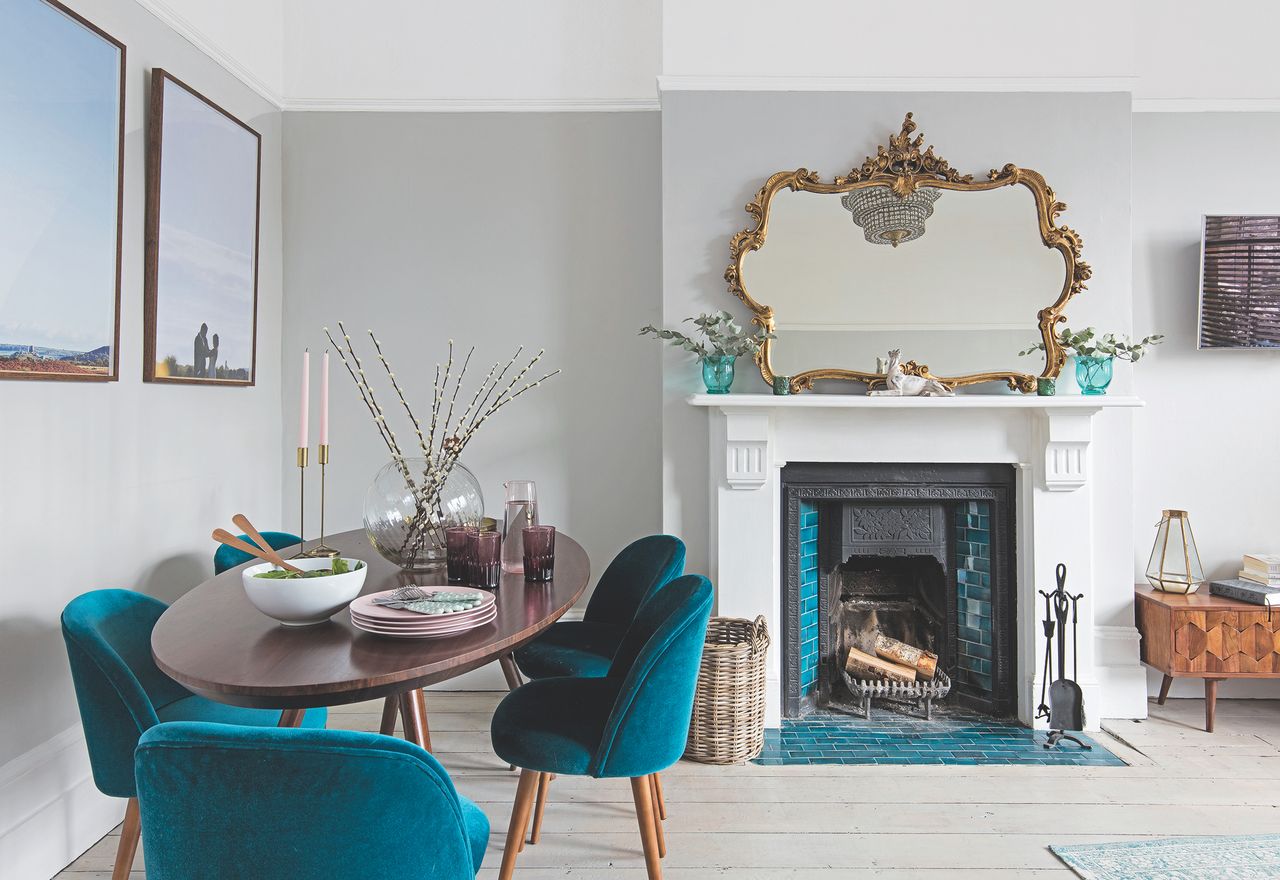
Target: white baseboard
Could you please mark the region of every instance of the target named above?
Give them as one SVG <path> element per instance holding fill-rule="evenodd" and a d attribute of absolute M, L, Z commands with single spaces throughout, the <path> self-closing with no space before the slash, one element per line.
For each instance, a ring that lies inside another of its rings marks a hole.
<path fill-rule="evenodd" d="M 124 800 L 102 796 L 93 783 L 82 728 L 77 724 L 0 767 L 0 872 L 6 877 L 40 880 L 51 878 L 78 857 L 122 820 L 125 807 Z"/>
<path fill-rule="evenodd" d="M 1147 717 L 1147 697 L 1146 672 L 1139 659 L 1140 635 L 1134 626 L 1108 626 L 1096 625 L 1094 629 L 1095 669 L 1100 689 L 1100 718 L 1138 719 Z"/>

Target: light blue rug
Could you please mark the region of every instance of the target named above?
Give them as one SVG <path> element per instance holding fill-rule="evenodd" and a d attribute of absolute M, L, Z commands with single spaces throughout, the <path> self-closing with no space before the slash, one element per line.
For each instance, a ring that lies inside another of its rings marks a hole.
<path fill-rule="evenodd" d="M 1085 880 L 1225 880 L 1275 880 L 1280 877 L 1280 833 L 1270 835 L 1185 837 L 1084 845 L 1050 846 L 1051 851 Z"/>

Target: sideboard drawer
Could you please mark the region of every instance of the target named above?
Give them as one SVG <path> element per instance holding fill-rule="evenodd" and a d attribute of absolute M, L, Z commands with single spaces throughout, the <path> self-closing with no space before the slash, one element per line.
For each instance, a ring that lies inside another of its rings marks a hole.
<path fill-rule="evenodd" d="M 1172 667 L 1175 672 L 1259 674 L 1280 673 L 1280 617 L 1265 610 L 1251 611 L 1215 611 L 1176 609 L 1172 613 Z"/>

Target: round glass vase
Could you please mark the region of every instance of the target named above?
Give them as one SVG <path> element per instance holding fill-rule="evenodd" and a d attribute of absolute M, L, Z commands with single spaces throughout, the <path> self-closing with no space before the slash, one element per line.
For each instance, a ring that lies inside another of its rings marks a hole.
<path fill-rule="evenodd" d="M 479 483 L 473 474 L 459 462 L 441 464 L 439 459 L 416 457 L 392 461 L 379 470 L 366 495 L 364 507 L 364 527 L 371 544 L 384 558 L 406 571 L 422 571 L 442 567 L 445 562 L 445 530 L 451 526 L 477 526 L 483 516 L 483 499 Z"/>
<path fill-rule="evenodd" d="M 703 380 L 708 394 L 728 394 L 734 379 L 735 369 L 735 356 L 729 355 L 709 355 L 703 359 L 701 364 Z"/>
<path fill-rule="evenodd" d="M 1113 376 L 1113 369 L 1114 357 L 1110 356 L 1102 357 L 1077 355 L 1074 359 L 1076 363 L 1076 379 L 1082 395 L 1105 395 Z"/>

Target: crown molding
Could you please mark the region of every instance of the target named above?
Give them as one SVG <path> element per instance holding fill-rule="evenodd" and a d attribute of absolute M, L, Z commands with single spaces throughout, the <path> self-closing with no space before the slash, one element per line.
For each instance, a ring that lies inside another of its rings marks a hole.
<path fill-rule="evenodd" d="M 1247 112 L 1270 113 L 1280 112 L 1280 99 L 1134 99 L 1133 104 L 1133 113 L 1197 113 L 1220 112 Z"/>
<path fill-rule="evenodd" d="M 984 77 L 957 76 L 840 77 L 784 76 L 658 76 L 659 93 L 669 91 L 821 91 L 1006 92 L 1131 92 L 1138 79 L 1132 76 L 1096 76 L 1082 77 L 1060 76 L 1025 77 L 996 76 Z"/>
<path fill-rule="evenodd" d="M 572 99 L 538 98 L 363 98 L 337 99 L 315 98 L 290 98 L 283 101 L 282 110 L 298 112 L 421 112 L 444 113 L 505 112 L 636 112 L 657 111 L 661 108 L 657 99 Z"/>
<path fill-rule="evenodd" d="M 134 0 L 140 6 L 264 99 L 277 108 L 283 108 L 284 100 L 280 94 L 231 55 L 211 41 L 205 34 L 176 12 L 163 0 Z"/>

